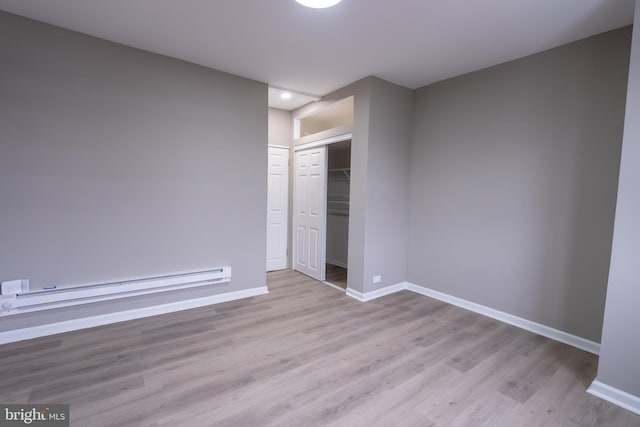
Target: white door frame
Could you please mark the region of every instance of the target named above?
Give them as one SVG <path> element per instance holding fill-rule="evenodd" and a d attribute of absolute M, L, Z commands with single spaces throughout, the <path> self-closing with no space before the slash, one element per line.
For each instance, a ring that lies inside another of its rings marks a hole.
<path fill-rule="evenodd" d="M 328 148 L 325 154 L 325 162 L 324 166 L 325 170 L 324 188 L 323 195 L 325 208 L 322 217 L 322 252 L 321 257 L 322 261 L 321 270 L 321 276 L 318 280 L 325 282 L 326 266 L 326 227 L 327 219 L 326 204 L 327 190 L 328 168 Z M 297 253 L 297 223 L 295 211 L 299 195 L 296 182 L 297 158 L 294 154 L 293 165 L 293 204 L 294 208 L 292 234 L 293 234 L 292 251 L 290 252 L 291 260 L 291 269 L 296 270 L 296 266 L 295 257 Z M 344 134 L 294 146 L 294 152 L 310 149 L 322 146 L 327 146 L 331 144 L 345 141 L 352 140 L 352 133 Z"/>
<path fill-rule="evenodd" d="M 304 150 L 307 149 L 325 145 L 329 145 L 335 143 L 352 140 L 352 133 L 347 133 L 345 134 L 339 135 L 332 137 L 322 139 L 294 146 L 294 151 Z"/>

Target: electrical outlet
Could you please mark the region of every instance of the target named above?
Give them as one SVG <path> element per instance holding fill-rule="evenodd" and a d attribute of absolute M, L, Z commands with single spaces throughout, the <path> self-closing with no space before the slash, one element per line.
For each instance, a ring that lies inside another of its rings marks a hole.
<path fill-rule="evenodd" d="M 381 275 L 377 275 L 373 276 L 373 283 L 379 283 L 381 280 Z"/>
<path fill-rule="evenodd" d="M 1 283 L 1 291 L 2 295 L 9 295 L 14 294 L 25 293 L 29 291 L 29 279 L 19 279 L 15 280 L 5 281 Z"/>

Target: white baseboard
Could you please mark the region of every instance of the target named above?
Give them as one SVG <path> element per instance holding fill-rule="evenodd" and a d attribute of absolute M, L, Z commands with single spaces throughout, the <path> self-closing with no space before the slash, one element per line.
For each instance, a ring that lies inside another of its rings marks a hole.
<path fill-rule="evenodd" d="M 603 383 L 595 379 L 587 390 L 587 392 L 595 396 L 621 407 L 634 413 L 640 416 L 640 397 L 628 393 Z"/>
<path fill-rule="evenodd" d="M 409 283 L 407 289 L 416 293 L 446 302 L 506 323 L 575 347 L 594 354 L 598 355 L 600 350 L 600 344 L 575 335 L 552 328 L 514 315 L 456 297 L 415 284 Z"/>
<path fill-rule="evenodd" d="M 407 289 L 407 282 L 403 282 L 397 284 L 385 287 L 374 291 L 363 293 L 354 290 L 350 288 L 347 288 L 346 295 L 357 300 L 361 302 L 366 302 Z"/>
<path fill-rule="evenodd" d="M 348 268 L 347 263 L 348 262 L 345 262 L 337 260 L 331 260 L 327 259 L 326 262 L 326 263 L 346 269 Z"/>
<path fill-rule="evenodd" d="M 115 323 L 196 308 L 270 293 L 266 287 L 261 287 L 182 301 L 118 312 L 81 318 L 7 331 L 0 333 L 0 344 L 4 344 L 72 331 Z"/>
<path fill-rule="evenodd" d="M 569 345 L 578 348 L 596 355 L 600 353 L 600 344 L 572 334 L 565 332 L 501 311 L 437 291 L 408 282 L 405 282 L 386 287 L 375 291 L 363 293 L 347 288 L 346 295 L 359 301 L 365 302 L 403 290 L 407 290 L 451 304 L 486 316 Z"/>
<path fill-rule="evenodd" d="M 361 302 L 365 302 L 364 295 L 364 294 L 347 287 L 346 291 L 345 292 L 346 295 L 357 300 Z"/>
<path fill-rule="evenodd" d="M 346 292 L 345 289 L 330 282 L 326 281 L 322 282 L 322 283 L 328 286 L 338 290 L 342 292 Z"/>

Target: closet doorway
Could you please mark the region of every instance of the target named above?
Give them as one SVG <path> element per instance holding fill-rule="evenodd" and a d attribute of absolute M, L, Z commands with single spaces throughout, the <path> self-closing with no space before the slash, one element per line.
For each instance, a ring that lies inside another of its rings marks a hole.
<path fill-rule="evenodd" d="M 318 141 L 306 147 L 296 147 L 294 167 L 294 200 L 293 223 L 294 237 L 293 268 L 311 277 L 343 290 L 347 288 L 348 248 L 350 191 L 351 133 L 324 141 Z"/>
<path fill-rule="evenodd" d="M 326 272 L 325 281 L 346 290 L 347 286 L 348 251 L 349 219 L 351 165 L 351 141 L 349 140 L 329 145 L 327 154 L 328 162 L 327 187 L 327 210 L 326 233 Z"/>

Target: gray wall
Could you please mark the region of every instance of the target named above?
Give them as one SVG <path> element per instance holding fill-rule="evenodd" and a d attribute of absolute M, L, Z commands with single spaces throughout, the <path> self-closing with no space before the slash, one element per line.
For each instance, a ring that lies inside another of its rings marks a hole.
<path fill-rule="evenodd" d="M 636 2 L 635 20 L 628 85 L 627 102 L 622 155 L 610 272 L 608 285 L 601 351 L 597 379 L 603 383 L 640 397 L 640 376 L 638 372 L 640 360 L 640 311 L 637 306 L 640 299 L 640 172 L 640 2 Z"/>
<path fill-rule="evenodd" d="M 233 282 L 225 291 L 265 286 L 265 255 L 267 95 L 267 85 L 0 12 L 0 243 L 0 279 L 29 278 L 34 289 L 53 284 L 64 286 L 152 276 L 229 265 L 233 267 Z M 219 292 L 215 287 L 179 294 L 176 298 Z"/>
<path fill-rule="evenodd" d="M 411 193 L 408 280 L 418 284 L 596 341 L 600 339 L 609 262 L 624 113 L 631 29 L 626 27 L 515 61 L 425 87 L 417 93 L 411 161 Z"/>
<path fill-rule="evenodd" d="M 286 147 L 290 147 L 292 144 L 292 123 L 291 114 L 289 111 L 273 108 L 268 108 L 268 144 Z"/>
<path fill-rule="evenodd" d="M 409 204 L 409 176 L 411 129 L 415 92 L 374 77 L 371 82 L 367 168 L 365 256 L 364 277 L 364 291 L 368 292 L 406 281 L 407 275 Z M 375 285 L 372 281 L 374 275 L 381 275 L 381 281 Z"/>

